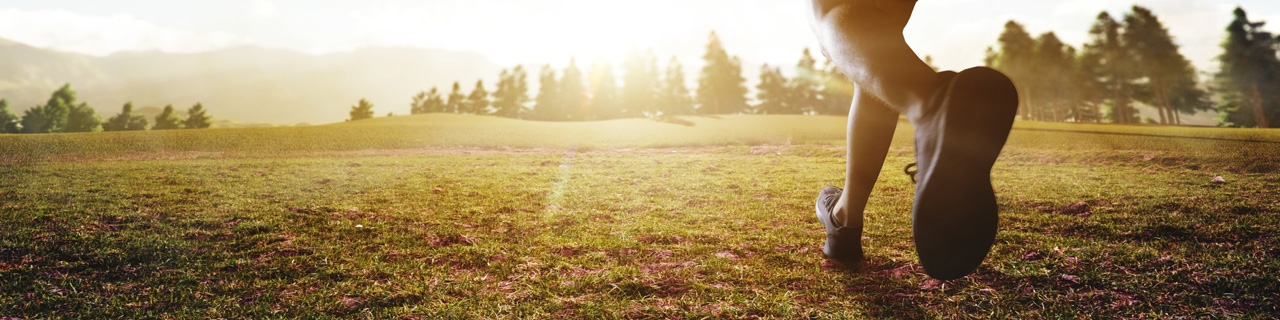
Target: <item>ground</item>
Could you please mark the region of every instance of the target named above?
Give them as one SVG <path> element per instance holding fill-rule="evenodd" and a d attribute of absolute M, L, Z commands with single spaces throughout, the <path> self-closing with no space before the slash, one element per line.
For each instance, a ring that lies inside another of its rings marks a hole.
<path fill-rule="evenodd" d="M 992 175 L 1001 209 L 1000 232 L 991 254 L 974 276 L 941 282 L 924 275 L 915 258 L 909 215 L 913 186 L 900 169 L 912 160 L 910 127 L 902 124 L 869 208 L 864 241 L 868 259 L 858 267 L 823 260 L 820 247 L 824 234 L 813 213 L 813 200 L 821 186 L 842 184 L 844 118 L 767 116 L 695 117 L 668 121 L 628 120 L 589 123 L 548 123 L 453 115 L 426 115 L 301 128 L 268 128 L 19 136 L 0 137 L 0 317 L 37 318 L 700 318 L 704 317 L 933 318 L 1195 317 L 1266 318 L 1280 314 L 1280 139 L 1280 132 L 1262 130 L 1019 123 Z"/>

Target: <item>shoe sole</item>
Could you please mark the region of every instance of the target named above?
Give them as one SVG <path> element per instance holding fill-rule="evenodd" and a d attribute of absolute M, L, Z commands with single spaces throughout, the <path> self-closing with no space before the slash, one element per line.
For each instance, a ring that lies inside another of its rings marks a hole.
<path fill-rule="evenodd" d="M 947 280 L 963 277 L 973 272 L 982 263 L 994 242 L 998 224 L 996 199 L 990 179 L 990 172 L 1008 137 L 1017 110 L 1018 98 L 1014 85 L 1005 75 L 988 68 L 972 68 L 955 75 L 943 97 L 942 108 L 937 111 L 942 119 L 931 124 L 936 128 L 924 128 L 941 133 L 932 145 L 921 146 L 932 151 L 933 159 L 921 159 L 912 219 L 916 247 L 920 262 L 927 274 L 936 279 Z"/>

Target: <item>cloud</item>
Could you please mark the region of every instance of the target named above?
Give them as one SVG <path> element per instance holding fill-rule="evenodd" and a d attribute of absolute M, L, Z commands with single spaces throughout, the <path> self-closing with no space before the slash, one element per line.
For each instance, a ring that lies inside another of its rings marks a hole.
<path fill-rule="evenodd" d="M 146 21 L 139 20 L 129 15 L 93 16 L 58 10 L 37 10 L 1 9 L 0 14 L 0 37 L 39 47 L 95 55 L 105 55 L 120 51 L 137 51 L 154 50 L 185 53 L 206 51 L 244 43 L 239 37 L 225 32 L 197 33 L 161 27 Z"/>

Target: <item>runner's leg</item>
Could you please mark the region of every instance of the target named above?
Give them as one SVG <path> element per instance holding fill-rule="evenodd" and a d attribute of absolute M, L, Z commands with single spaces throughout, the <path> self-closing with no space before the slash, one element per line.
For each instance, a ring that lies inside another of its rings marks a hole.
<path fill-rule="evenodd" d="M 859 88 L 855 93 L 854 102 L 850 109 L 847 133 L 847 151 L 846 178 L 842 194 L 834 209 L 834 214 L 841 225 L 855 228 L 860 234 L 863 226 L 863 213 L 886 157 L 897 125 L 899 114 L 884 103 Z"/>
<path fill-rule="evenodd" d="M 839 70 L 860 87 L 862 91 L 887 102 L 887 106 L 913 120 L 920 117 L 925 104 L 936 90 L 937 84 L 934 70 L 922 61 L 906 43 L 902 33 L 914 8 L 916 0 L 811 0 L 813 17 L 812 27 L 819 40 L 823 53 L 833 61 Z"/>

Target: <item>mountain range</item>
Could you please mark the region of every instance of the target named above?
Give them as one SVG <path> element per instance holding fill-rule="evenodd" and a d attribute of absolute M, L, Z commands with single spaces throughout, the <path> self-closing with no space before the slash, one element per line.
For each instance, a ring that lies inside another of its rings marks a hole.
<path fill-rule="evenodd" d="M 478 78 L 495 78 L 501 68 L 480 54 L 432 49 L 389 47 L 359 49 L 348 52 L 317 55 L 251 46 L 244 46 L 199 53 L 126 52 L 99 57 L 38 48 L 0 38 L 0 98 L 9 100 L 10 109 L 17 113 L 45 102 L 53 91 L 68 82 L 78 94 L 79 101 L 88 103 L 105 119 L 120 112 L 123 103 L 132 102 L 137 109 L 153 110 L 171 104 L 181 112 L 197 102 L 201 102 L 212 116 L 227 121 L 284 125 L 340 122 L 347 118 L 350 107 L 363 97 L 375 104 L 376 116 L 382 116 L 388 113 L 407 114 L 413 94 L 437 87 L 446 95 L 455 81 L 460 81 L 464 92 L 470 93 Z M 493 82 L 488 80 L 487 89 L 493 91 Z"/>

